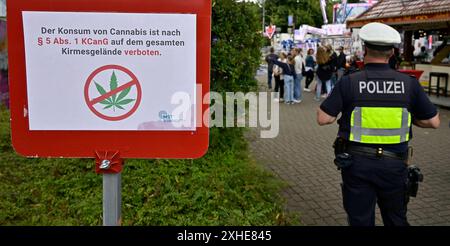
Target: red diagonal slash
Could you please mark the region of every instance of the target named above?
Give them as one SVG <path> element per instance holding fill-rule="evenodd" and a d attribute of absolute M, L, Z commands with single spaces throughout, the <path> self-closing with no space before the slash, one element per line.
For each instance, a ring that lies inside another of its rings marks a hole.
<path fill-rule="evenodd" d="M 90 110 L 97 116 L 103 120 L 114 121 L 118 121 L 123 120 L 129 117 L 134 114 L 138 108 L 140 104 L 142 96 L 142 89 L 139 81 L 137 77 L 128 69 L 119 65 L 106 65 L 97 69 L 89 75 L 86 81 L 84 92 L 85 101 Z M 131 88 L 132 86 L 136 86 L 137 93 L 135 102 L 133 107 L 128 111 L 121 115 L 115 116 L 111 116 L 102 113 L 97 110 L 94 105 L 101 102 L 110 97 L 128 88 Z M 123 72 L 127 74 L 131 79 L 131 81 L 125 84 L 98 97 L 91 100 L 89 96 L 89 89 L 96 75 L 102 72 L 109 70 L 118 70 Z"/>
<path fill-rule="evenodd" d="M 137 81 L 133 80 L 129 82 L 120 86 L 117 88 L 101 96 L 94 99 L 89 102 L 90 105 L 94 105 L 112 96 L 113 95 L 117 94 L 122 91 L 137 84 Z"/>

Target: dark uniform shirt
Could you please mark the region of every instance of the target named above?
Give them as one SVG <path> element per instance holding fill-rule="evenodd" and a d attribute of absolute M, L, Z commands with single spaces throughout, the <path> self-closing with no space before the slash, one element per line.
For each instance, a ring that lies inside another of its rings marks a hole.
<path fill-rule="evenodd" d="M 277 60 L 278 58 L 279 57 L 275 54 L 272 53 L 266 56 L 266 61 L 268 64 L 268 71 L 270 72 L 274 71 L 273 70 L 274 65 L 273 60 Z"/>
<path fill-rule="evenodd" d="M 408 75 L 394 72 L 390 69 L 388 64 L 366 64 L 365 69 L 370 72 L 381 74 L 393 73 L 397 78 L 401 78 L 406 85 L 407 83 L 406 89 L 410 91 L 405 94 L 399 86 L 389 97 L 396 96 L 400 97 L 407 95 L 410 97 L 408 106 L 413 120 L 427 120 L 437 116 L 437 109 L 430 101 L 417 79 Z M 331 116 L 336 117 L 341 113 L 343 114 L 338 121 L 339 127 L 339 136 L 345 139 L 349 139 L 350 131 L 350 125 L 351 115 L 354 109 L 352 92 L 360 91 L 350 87 L 356 83 L 350 83 L 350 76 L 344 76 L 336 85 L 331 94 L 321 105 L 320 108 L 326 113 Z M 388 151 L 402 153 L 407 151 L 408 143 L 384 145 L 373 145 L 363 144 L 366 146 L 381 147 Z M 364 76 L 364 74 L 355 74 L 358 73 L 363 73 L 366 71 L 359 71 L 354 74 L 357 75 Z"/>
<path fill-rule="evenodd" d="M 295 80 L 297 77 L 297 75 L 295 70 L 295 66 L 291 64 L 289 64 L 275 60 L 272 60 L 272 63 L 279 66 L 279 67 L 283 69 L 283 73 L 284 75 L 293 76 Z"/>

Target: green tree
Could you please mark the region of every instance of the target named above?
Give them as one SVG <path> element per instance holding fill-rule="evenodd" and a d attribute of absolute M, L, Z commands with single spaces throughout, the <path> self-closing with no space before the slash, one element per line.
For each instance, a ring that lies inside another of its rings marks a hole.
<path fill-rule="evenodd" d="M 255 3 L 237 2 L 234 0 L 213 0 L 212 24 L 212 39 L 213 39 L 211 59 L 212 67 L 212 90 L 221 92 L 228 91 L 241 91 L 246 92 L 255 88 L 256 82 L 254 76 L 256 71 L 260 64 L 260 52 L 263 42 L 260 28 L 261 22 L 259 13 L 260 9 Z"/>
<path fill-rule="evenodd" d="M 319 27 L 323 24 L 323 20 L 321 12 L 319 0 L 266 0 L 265 2 L 267 23 L 271 23 L 281 27 L 283 32 L 286 32 L 288 25 L 288 16 L 293 15 L 295 27 L 298 28 L 302 24 L 307 24 L 313 26 Z"/>

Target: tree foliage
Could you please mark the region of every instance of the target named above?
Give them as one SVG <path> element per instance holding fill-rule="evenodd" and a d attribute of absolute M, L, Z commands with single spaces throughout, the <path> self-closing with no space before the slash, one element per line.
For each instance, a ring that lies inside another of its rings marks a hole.
<path fill-rule="evenodd" d="M 261 23 L 259 11 L 259 7 L 254 3 L 238 2 L 234 0 L 213 0 L 212 27 L 212 39 L 213 39 L 211 59 L 212 67 L 212 90 L 220 92 L 229 91 L 241 91 L 246 92 L 256 87 L 255 73 L 260 64 L 261 49 L 263 42 L 261 32 Z"/>
<path fill-rule="evenodd" d="M 282 28 L 284 33 L 288 26 L 288 16 L 291 15 L 295 18 L 294 19 L 295 26 L 297 29 L 300 24 L 305 24 L 319 27 L 323 24 L 323 20 L 319 0 L 266 0 L 265 6 L 266 10 L 267 24 L 271 23 L 276 25 Z"/>

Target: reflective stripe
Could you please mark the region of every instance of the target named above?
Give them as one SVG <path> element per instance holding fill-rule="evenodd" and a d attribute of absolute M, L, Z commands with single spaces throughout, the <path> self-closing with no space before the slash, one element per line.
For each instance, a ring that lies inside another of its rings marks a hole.
<path fill-rule="evenodd" d="M 402 127 L 402 129 L 373 129 L 357 127 L 352 127 L 352 131 L 358 132 L 362 134 L 360 135 L 373 136 L 405 136 L 409 133 L 409 129 L 408 128 L 408 132 L 405 133 L 405 131 Z M 356 137 L 355 140 L 356 142 Z"/>
<path fill-rule="evenodd" d="M 403 108 L 402 115 L 402 129 L 401 127 L 402 133 L 398 135 L 402 136 L 401 137 L 401 142 L 405 142 L 409 140 L 409 136 L 411 121 L 411 116 L 408 111 L 407 109 Z"/>
<path fill-rule="evenodd" d="M 368 108 L 356 107 L 353 112 L 351 118 L 351 128 L 350 141 L 353 141 L 363 143 L 386 144 L 393 144 L 405 142 L 409 140 L 410 136 L 409 137 L 411 122 L 411 116 L 406 108 Z M 400 128 L 362 128 L 363 124 L 367 126 L 373 126 L 373 127 L 385 125 L 385 127 L 397 125 Z M 379 118 L 387 115 L 390 117 L 399 117 L 386 119 Z M 399 116 L 401 111 L 401 117 Z M 384 122 L 387 124 L 382 124 Z"/>
<path fill-rule="evenodd" d="M 353 112 L 352 116 L 353 120 L 352 128 L 351 131 L 353 135 L 353 139 L 350 139 L 357 142 L 361 142 L 361 138 L 362 132 L 361 133 L 362 117 L 362 109 L 359 107 L 357 107 Z M 354 127 L 358 127 L 359 129 L 354 128 Z"/>

